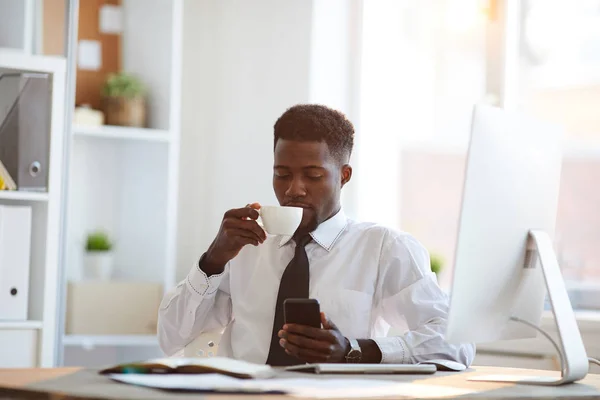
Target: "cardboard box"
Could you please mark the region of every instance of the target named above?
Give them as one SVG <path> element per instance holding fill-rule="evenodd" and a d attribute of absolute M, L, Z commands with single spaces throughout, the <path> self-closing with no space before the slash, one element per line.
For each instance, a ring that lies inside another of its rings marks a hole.
<path fill-rule="evenodd" d="M 163 295 L 163 288 L 161 284 L 151 283 L 126 282 L 110 281 L 106 282 L 98 281 L 69 282 L 67 298 L 66 334 L 75 334 L 99 335 L 108 334 L 112 335 L 129 334 L 156 334 L 158 309 Z"/>

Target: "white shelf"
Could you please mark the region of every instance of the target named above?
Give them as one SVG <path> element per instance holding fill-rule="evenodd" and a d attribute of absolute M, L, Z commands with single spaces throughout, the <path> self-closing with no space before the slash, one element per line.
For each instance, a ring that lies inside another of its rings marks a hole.
<path fill-rule="evenodd" d="M 0 190 L 0 199 L 12 200 L 33 201 L 37 201 L 44 202 L 48 200 L 48 193 L 44 192 L 38 192 L 18 191 Z"/>
<path fill-rule="evenodd" d="M 62 343 L 66 346 L 80 346 L 85 347 L 108 346 L 158 346 L 158 341 L 156 335 L 66 335 Z"/>
<path fill-rule="evenodd" d="M 105 126 L 93 126 L 73 125 L 73 134 L 77 137 L 91 137 L 111 139 L 116 139 L 135 140 L 151 142 L 161 142 L 168 143 L 171 137 L 169 131 L 156 129 L 113 126 L 103 125 Z"/>
<path fill-rule="evenodd" d="M 0 321 L 0 330 L 5 329 L 42 329 L 43 325 L 42 321 Z"/>

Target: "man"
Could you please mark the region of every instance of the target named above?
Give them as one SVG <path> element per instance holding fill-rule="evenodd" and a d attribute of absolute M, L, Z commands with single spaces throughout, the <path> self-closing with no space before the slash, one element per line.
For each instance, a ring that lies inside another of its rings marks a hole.
<path fill-rule="evenodd" d="M 217 236 L 184 281 L 164 297 L 159 313 L 159 342 L 167 355 L 174 354 L 204 332 L 226 327 L 219 348 L 220 355 L 271 365 L 288 365 L 309 362 L 415 363 L 429 359 L 450 359 L 470 366 L 474 356 L 473 345 L 450 345 L 444 339 L 449 302 L 431 271 L 428 253 L 422 245 L 409 235 L 374 224 L 354 222 L 345 216 L 340 205 L 341 189 L 351 180 L 352 170 L 349 164 L 354 138 L 354 128 L 342 113 L 319 105 L 297 105 L 287 110 L 274 125 L 274 155 L 273 188 L 280 205 L 303 207 L 302 222 L 293 237 L 267 236 L 257 222 L 260 205 L 254 204 L 226 212 Z M 318 298 L 322 312 L 322 329 L 283 323 L 282 301 L 290 297 Z M 408 331 L 400 336 L 387 336 L 389 327 L 408 326 Z"/>

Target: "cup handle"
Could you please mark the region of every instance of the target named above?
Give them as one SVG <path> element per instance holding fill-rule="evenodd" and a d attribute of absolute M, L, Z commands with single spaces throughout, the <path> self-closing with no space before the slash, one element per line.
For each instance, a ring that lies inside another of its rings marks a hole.
<path fill-rule="evenodd" d="M 258 211 L 259 215 L 258 219 L 256 221 L 259 226 L 264 230 L 266 235 L 268 233 L 266 232 L 262 218 L 262 214 L 261 209 L 260 209 L 256 211 Z"/>

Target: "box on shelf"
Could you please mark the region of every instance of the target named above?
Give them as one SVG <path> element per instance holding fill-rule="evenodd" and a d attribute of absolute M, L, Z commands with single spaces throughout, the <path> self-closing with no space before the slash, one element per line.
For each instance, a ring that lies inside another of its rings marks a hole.
<path fill-rule="evenodd" d="M 80 334 L 92 335 L 156 334 L 158 309 L 163 295 L 163 288 L 161 284 L 140 282 L 102 281 L 83 281 L 68 283 L 67 303 L 66 334 Z"/>
<path fill-rule="evenodd" d="M 0 205 L 0 320 L 27 320 L 30 265 L 31 228 L 32 216 L 31 206 L 16 206 Z"/>

